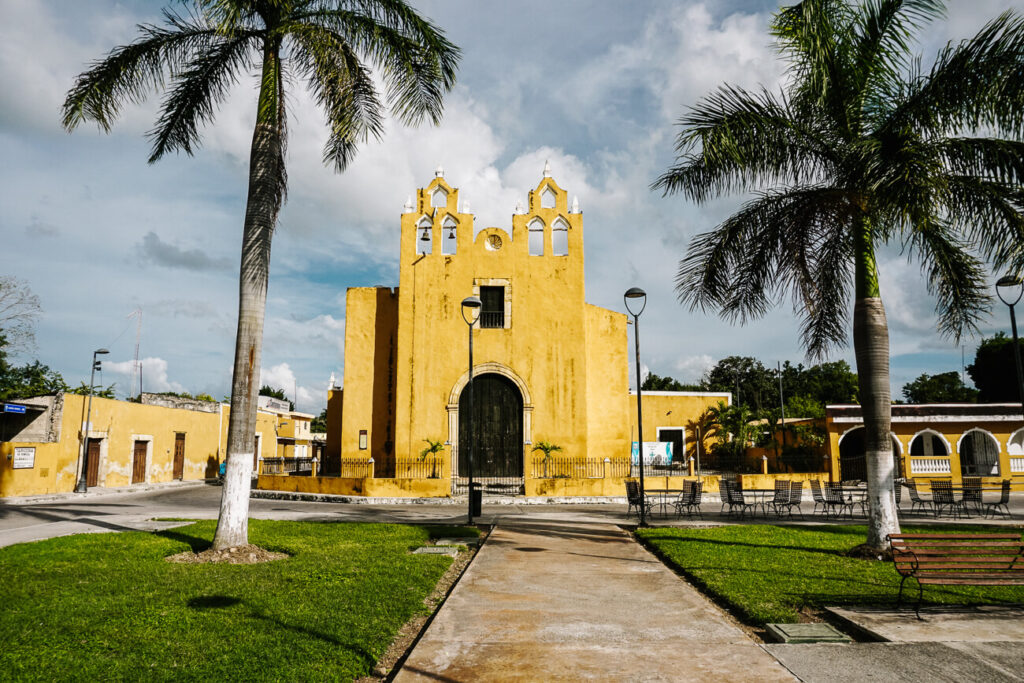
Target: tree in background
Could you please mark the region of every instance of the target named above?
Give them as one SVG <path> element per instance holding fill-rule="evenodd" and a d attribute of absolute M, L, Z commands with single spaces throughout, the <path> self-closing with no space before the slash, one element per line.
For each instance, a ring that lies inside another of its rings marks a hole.
<path fill-rule="evenodd" d="M 733 404 L 746 406 L 751 412 L 759 414 L 764 410 L 778 404 L 778 386 L 775 372 L 768 370 L 758 359 L 751 357 L 729 356 L 719 361 L 705 373 L 702 383 L 706 391 L 729 392 L 733 395 Z"/>
<path fill-rule="evenodd" d="M 929 292 L 936 295 L 940 330 L 958 339 L 991 307 L 984 264 L 1001 271 L 1024 272 L 1024 153 L 1021 146 L 1024 122 L 1024 21 L 1008 11 L 986 25 L 975 38 L 946 46 L 927 70 L 909 50 L 915 34 L 945 12 L 942 0 L 808 0 L 779 10 L 770 27 L 788 67 L 783 93 L 723 86 L 684 115 L 677 143 L 678 161 L 655 184 L 701 203 L 731 192 L 755 196 L 719 226 L 693 239 L 676 277 L 679 296 L 694 309 L 712 310 L 741 323 L 763 315 L 788 293 L 802 317 L 802 341 L 813 358 L 846 341 L 849 302 L 853 299 L 853 336 L 864 425 L 868 491 L 868 531 L 864 550 L 872 554 L 885 552 L 887 534 L 899 532 L 894 496 L 888 330 L 881 294 L 876 249 L 892 242 L 900 245 L 921 263 Z"/>
<path fill-rule="evenodd" d="M 11 276 L 0 276 L 0 340 L 0 348 L 9 353 L 17 353 L 30 350 L 35 347 L 35 324 L 42 311 L 39 299 L 31 290 L 25 281 Z"/>
<path fill-rule="evenodd" d="M 977 403 L 979 391 L 964 384 L 959 373 L 951 371 L 934 375 L 923 373 L 914 380 L 904 385 L 901 392 L 907 402 L 916 404 L 939 403 Z"/>
<path fill-rule="evenodd" d="M 803 396 L 823 407 L 830 404 L 844 404 L 857 403 L 858 389 L 858 377 L 845 360 L 817 364 L 806 368 L 801 364 L 794 366 L 787 361 L 783 363 L 782 369 L 784 392 L 786 396 Z"/>
<path fill-rule="evenodd" d="M 683 384 L 671 377 L 667 376 L 662 377 L 657 375 L 650 371 L 641 386 L 644 391 L 703 391 L 701 384 Z"/>
<path fill-rule="evenodd" d="M 965 368 L 978 390 L 977 401 L 983 403 L 1009 403 L 1021 401 L 1020 390 L 1014 373 L 1015 361 L 1013 353 L 1013 340 L 1002 332 L 998 332 L 994 337 L 983 339 L 977 350 L 974 362 Z M 1017 341 L 1024 357 L 1024 338 Z"/>
<path fill-rule="evenodd" d="M 387 108 L 401 123 L 440 122 L 443 96 L 454 84 L 459 51 L 440 31 L 401 0 L 193 0 L 191 12 L 184 14 L 165 9 L 163 25 L 140 25 L 138 41 L 115 49 L 78 77 L 63 105 L 63 124 L 68 131 L 91 119 L 107 132 L 126 102 L 139 103 L 152 91 L 166 90 L 155 127 L 150 133 L 152 163 L 172 152 L 191 154 L 200 142 L 199 128 L 210 122 L 240 74 L 260 73 L 250 154 L 248 194 L 242 237 L 238 316 L 227 449 L 227 466 L 213 548 L 218 550 L 248 544 L 248 511 L 266 299 L 272 238 L 286 193 L 287 88 L 301 78 L 326 116 L 329 134 L 322 158 L 340 172 L 348 166 L 361 143 L 382 136 Z"/>
<path fill-rule="evenodd" d="M 278 399 L 287 402 L 289 406 L 289 410 L 294 411 L 295 405 L 293 401 L 289 399 L 282 389 L 272 387 L 268 385 L 262 385 L 259 390 L 259 395 Z"/>
<path fill-rule="evenodd" d="M 314 418 L 311 422 L 310 428 L 312 433 L 327 433 L 327 410 L 325 407 L 319 415 Z"/>

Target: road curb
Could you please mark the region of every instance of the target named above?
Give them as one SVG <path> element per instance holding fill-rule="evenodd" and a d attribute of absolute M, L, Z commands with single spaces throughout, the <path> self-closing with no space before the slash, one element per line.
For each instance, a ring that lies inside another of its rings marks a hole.
<path fill-rule="evenodd" d="M 50 503 L 59 503 L 71 501 L 90 501 L 104 498 L 117 497 L 140 493 L 151 493 L 156 491 L 194 488 L 211 484 L 208 480 L 198 480 L 180 481 L 130 485 L 130 486 L 111 488 L 95 487 L 84 493 L 69 492 L 30 496 L 0 498 L 0 505 L 26 505 Z"/>
<path fill-rule="evenodd" d="M 437 505 L 466 506 L 469 502 L 465 496 L 441 498 L 403 497 L 372 497 L 306 493 L 272 490 L 261 490 L 253 489 L 250 498 L 299 501 L 379 505 Z M 621 505 L 627 502 L 626 497 L 561 497 L 489 496 L 484 498 L 484 505 L 563 505 L 567 504 L 594 505 Z"/>

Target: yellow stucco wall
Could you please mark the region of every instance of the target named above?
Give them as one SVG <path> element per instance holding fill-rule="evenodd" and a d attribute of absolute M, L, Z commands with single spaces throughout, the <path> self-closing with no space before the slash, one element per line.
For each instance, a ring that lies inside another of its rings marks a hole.
<path fill-rule="evenodd" d="M 474 238 L 474 216 L 460 211 L 458 191 L 437 177 L 428 187 L 418 191 L 414 211 L 402 215 L 398 319 L 395 451 L 400 458 L 416 454 L 426 438 L 450 441 L 453 463 L 459 458 L 457 401 L 468 377 L 468 327 L 461 314 L 460 302 L 489 284 L 506 287 L 505 327 L 501 329 L 474 329 L 474 364 L 482 371 L 499 372 L 518 384 L 524 399 L 524 441 L 548 440 L 560 444 L 568 454 L 587 454 L 587 359 L 583 269 L 582 214 L 569 212 L 567 194 L 550 178 L 544 178 L 529 195 L 527 210 L 512 217 L 512 231 L 489 227 Z M 567 255 L 552 254 L 552 228 L 556 220 L 567 227 Z M 544 255 L 529 254 L 529 224 L 543 225 Z M 454 225 L 456 240 L 455 254 L 442 254 L 442 236 L 451 230 Z M 427 225 L 432 237 L 432 253 L 422 256 L 422 225 Z M 554 207 L 542 208 L 541 197 L 549 187 L 554 194 Z M 432 207 L 432 196 L 440 189 L 448 195 L 442 206 Z M 354 323 L 347 315 L 347 328 Z"/>
<path fill-rule="evenodd" d="M 145 482 L 152 483 L 172 481 L 173 457 L 176 434 L 185 434 L 183 480 L 195 480 L 216 475 L 219 450 L 223 442 L 219 439 L 221 420 L 220 411 L 211 413 L 140 404 L 93 397 L 89 438 L 101 439 L 98 486 L 111 488 L 129 485 L 131 480 L 135 440 L 147 442 L 147 464 Z M 0 497 L 21 496 L 74 491 L 81 446 L 79 431 L 84 422 L 86 397 L 73 394 L 64 394 L 58 442 L 52 443 L 13 442 L 0 444 Z M 34 468 L 14 470 L 10 457 L 16 447 L 35 447 Z"/>
<path fill-rule="evenodd" d="M 395 477 L 395 462 L 418 456 L 426 438 L 446 442 L 447 471 L 457 470 L 459 457 L 459 400 L 468 380 L 468 326 L 462 316 L 461 301 L 488 286 L 504 286 L 504 327 L 473 329 L 474 372 L 500 374 L 516 386 L 524 402 L 522 415 L 524 476 L 530 477 L 534 443 L 545 440 L 562 446 L 557 458 L 628 458 L 635 411 L 628 389 L 629 347 L 625 314 L 585 303 L 582 213 L 572 207 L 566 192 L 547 174 L 528 195 L 525 209 L 512 215 L 510 229 L 488 227 L 475 234 L 474 216 L 460 203 L 459 192 L 439 174 L 426 188 L 419 189 L 401 217 L 399 288 L 350 288 L 347 293 L 344 390 L 341 400 L 331 391 L 328 409 L 328 452 L 345 461 L 373 459 L 378 477 Z M 695 420 L 718 396 L 675 395 L 654 397 L 648 405 L 650 439 L 656 439 L 656 428 Z M 537 495 L 544 486 L 567 487 L 566 482 L 526 485 L 526 495 Z M 543 254 L 531 254 L 531 234 L 541 238 Z M 574 490 L 591 490 L 596 484 L 583 482 Z M 340 436 L 331 435 L 331 424 L 340 424 Z M 365 432 L 365 447 L 360 449 L 360 432 Z M 621 480 L 611 485 L 621 495 Z"/>
<path fill-rule="evenodd" d="M 961 439 L 968 431 L 979 429 L 991 435 L 999 446 L 999 474 L 981 477 L 985 485 L 996 485 L 1004 479 L 1012 479 L 1014 490 L 1024 490 L 1024 453 L 1017 454 L 1015 446 L 1012 455 L 1010 440 L 1015 434 L 1020 440 L 1020 421 L 963 420 L 946 420 L 892 421 L 891 432 L 898 443 L 903 472 L 907 478 L 922 481 L 933 479 L 945 479 L 958 483 L 962 481 L 960 454 Z M 914 458 L 909 455 L 912 442 L 917 435 L 929 430 L 941 436 L 949 455 L 949 473 L 915 473 L 912 469 Z M 844 435 L 862 425 L 835 421 L 830 415 L 826 421 L 828 436 L 828 452 L 833 473 L 839 471 L 840 442 Z"/>
<path fill-rule="evenodd" d="M 684 429 L 684 459 L 692 455 L 696 458 L 696 443 L 697 437 L 695 423 L 706 410 L 722 401 L 731 405 L 731 393 L 693 392 L 642 391 L 643 438 L 645 442 L 658 441 L 658 429 Z M 637 437 L 637 397 L 635 391 L 630 391 L 628 399 L 629 407 L 630 442 L 635 441 Z M 706 453 L 715 440 L 701 433 L 701 454 Z"/>
<path fill-rule="evenodd" d="M 341 401 L 328 405 L 330 423 L 332 408 L 337 412 L 340 408 L 340 458 L 366 460 L 372 457 L 381 469 L 386 469 L 386 462 L 394 462 L 394 436 L 395 414 L 394 396 L 395 370 L 395 353 L 398 325 L 398 291 L 385 288 L 349 288 L 346 299 L 345 359 L 344 377 L 345 387 Z M 360 431 L 365 431 L 365 448 L 360 447 Z"/>

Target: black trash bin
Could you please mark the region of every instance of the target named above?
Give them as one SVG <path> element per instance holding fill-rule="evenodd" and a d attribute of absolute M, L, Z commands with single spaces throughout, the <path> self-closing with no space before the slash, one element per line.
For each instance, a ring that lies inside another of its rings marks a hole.
<path fill-rule="evenodd" d="M 470 496 L 470 501 L 471 515 L 474 517 L 479 517 L 482 513 L 482 484 L 475 482 L 471 483 Z"/>

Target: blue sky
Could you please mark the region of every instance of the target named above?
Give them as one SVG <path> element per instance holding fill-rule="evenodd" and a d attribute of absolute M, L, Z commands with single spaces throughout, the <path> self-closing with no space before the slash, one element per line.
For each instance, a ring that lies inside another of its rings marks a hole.
<path fill-rule="evenodd" d="M 687 106 L 722 83 L 776 87 L 783 71 L 765 30 L 775 3 L 743 1 L 527 1 L 503 3 L 433 0 L 413 3 L 464 50 L 457 86 L 448 99 L 442 126 L 408 129 L 389 123 L 383 142 L 365 146 L 346 174 L 334 174 L 319 161 L 325 134 L 321 115 L 301 88 L 291 92 L 290 193 L 274 243 L 263 360 L 264 380 L 297 394 L 300 409 L 320 412 L 331 372 L 342 377 L 346 287 L 397 283 L 397 244 L 401 208 L 407 196 L 430 181 L 439 163 L 476 215 L 477 227 L 507 227 L 515 204 L 538 183 L 546 159 L 560 185 L 579 198 L 584 214 L 588 301 L 622 311 L 622 291 L 637 284 L 649 293 L 642 340 L 645 365 L 657 373 L 695 382 L 709 365 L 728 354 L 754 355 L 773 367 L 777 360 L 803 361 L 796 320 L 787 300 L 763 319 L 742 328 L 678 306 L 672 286 L 678 260 L 692 235 L 713 227 L 740 204 L 741 197 L 726 197 L 702 206 L 650 192 L 649 185 L 671 162 L 675 122 Z M 106 345 L 112 352 L 101 380 L 127 388 L 135 338 L 132 310 L 143 309 L 141 345 L 145 389 L 228 394 L 237 302 L 237 267 L 254 101 L 254 79 L 243 76 L 194 157 L 173 157 L 148 166 L 144 135 L 155 119 L 157 96 L 140 106 L 128 106 L 110 135 L 85 125 L 70 136 L 59 127 L 59 107 L 75 76 L 112 47 L 134 40 L 136 23 L 159 20 L 160 2 L 2 0 L 0 14 L 0 214 L 3 273 L 25 279 L 43 302 L 34 355 L 76 384 L 87 377 L 91 350 Z M 882 290 L 891 326 L 893 392 L 922 372 L 960 370 L 961 350 L 935 332 L 934 301 L 925 293 L 919 267 L 894 251 L 882 253 Z M 1006 7 L 1024 11 L 1024 0 L 955 1 L 946 20 L 928 27 L 919 50 L 927 58 L 947 41 L 968 37 Z M 1006 329 L 1005 311 L 997 311 L 982 333 Z M 965 339 L 969 363 L 978 339 Z M 852 362 L 852 348 L 832 354 Z"/>

